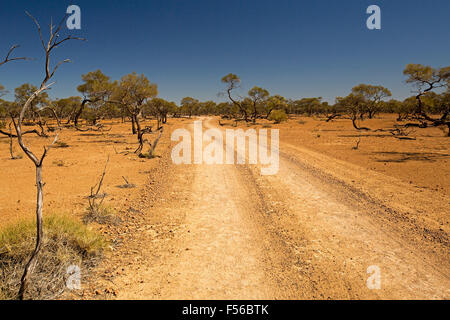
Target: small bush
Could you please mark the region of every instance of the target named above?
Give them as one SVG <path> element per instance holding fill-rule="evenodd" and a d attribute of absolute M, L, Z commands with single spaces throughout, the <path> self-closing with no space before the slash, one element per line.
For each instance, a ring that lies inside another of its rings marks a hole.
<path fill-rule="evenodd" d="M 44 238 L 43 246 L 38 256 L 37 265 L 30 277 L 30 283 L 25 298 L 40 299 L 54 299 L 65 291 L 68 276 L 67 269 L 70 265 L 78 265 L 84 273 L 95 266 L 106 246 L 106 242 L 100 235 L 72 217 L 61 215 L 53 215 L 44 219 Z M 15 224 L 5 228 L 0 233 L 0 299 L 17 299 L 17 295 L 20 285 L 20 281 L 25 265 L 28 261 L 34 248 L 36 237 L 36 222 L 27 220 Z"/>
<path fill-rule="evenodd" d="M 117 216 L 117 212 L 113 208 L 106 206 L 102 204 L 94 204 L 92 208 L 88 207 L 82 221 L 86 224 L 93 222 L 96 222 L 100 224 L 115 224 L 120 222 L 120 218 Z"/>
<path fill-rule="evenodd" d="M 273 110 L 270 115 L 268 119 L 273 121 L 276 123 L 280 123 L 287 120 L 288 118 L 284 110 Z"/>

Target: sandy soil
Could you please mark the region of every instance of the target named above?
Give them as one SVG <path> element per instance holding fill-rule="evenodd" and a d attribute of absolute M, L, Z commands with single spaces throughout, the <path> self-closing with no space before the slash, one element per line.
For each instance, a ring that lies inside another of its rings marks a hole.
<path fill-rule="evenodd" d="M 71 209 L 78 216 L 86 205 L 85 197 L 101 171 L 107 154 L 112 157 L 105 185 L 109 203 L 120 211 L 123 223 L 117 226 L 97 226 L 115 244 L 103 263 L 84 286 L 83 292 L 74 298 L 167 299 L 362 299 L 449 298 L 450 288 L 448 246 L 448 207 L 450 203 L 448 159 L 450 142 L 439 129 L 429 129 L 415 133 L 417 140 L 403 141 L 373 133 L 363 136 L 358 150 L 351 150 L 359 136 L 348 121 L 341 120 L 330 123 L 302 117 L 271 128 L 280 128 L 280 171 L 274 176 L 261 176 L 258 165 L 174 165 L 170 159 L 171 143 L 169 134 L 174 128 L 184 127 L 192 131 L 192 120 L 171 119 L 158 151 L 160 159 L 147 160 L 116 154 L 112 146 L 121 151 L 134 139 L 128 132 L 129 124 L 116 125 L 113 130 L 101 136 L 87 137 L 77 133 L 64 137 L 70 148 L 53 150 L 48 163 L 59 157 L 73 165 L 46 171 L 46 197 L 56 210 Z M 32 211 L 33 186 L 26 187 L 33 174 L 27 159 L 7 160 L 7 145 L 0 142 L 1 154 L 3 158 L 2 179 L 9 182 L 0 199 L 1 224 L 13 220 L 26 209 Z M 381 290 L 367 288 L 367 268 L 373 265 L 379 266 L 381 273 Z M 120 189 L 122 174 L 138 186 L 133 189 Z M 217 119 L 203 119 L 207 127 L 224 129 L 232 126 L 219 127 Z M 387 125 L 392 118 L 367 121 L 369 126 Z M 118 140 L 124 144 L 109 141 Z"/>
<path fill-rule="evenodd" d="M 67 148 L 51 148 L 44 162 L 43 171 L 43 179 L 46 184 L 44 190 L 45 212 L 57 213 L 62 212 L 81 217 L 88 204 L 87 197 L 90 193 L 90 188 L 98 182 L 108 157 L 110 158 L 102 190 L 107 193 L 106 204 L 121 211 L 127 209 L 132 201 L 136 196 L 137 191 L 147 181 L 149 170 L 156 165 L 157 161 L 148 161 L 139 158 L 132 153 L 137 147 L 136 137 L 131 135 L 131 127 L 130 123 L 123 124 L 118 121 L 104 123 L 108 127 L 113 124 L 111 131 L 103 132 L 83 132 L 65 129 L 59 135 L 58 141 L 69 144 Z M 0 226 L 10 223 L 22 218 L 34 217 L 35 200 L 35 176 L 34 165 L 24 154 L 16 142 L 14 142 L 15 155 L 23 155 L 22 159 L 11 161 L 9 151 L 9 138 L 0 135 L 0 179 L 2 183 L 0 195 Z M 33 152 L 40 156 L 44 145 L 49 145 L 53 140 L 54 134 L 47 139 L 38 137 L 34 135 L 26 135 L 25 141 L 30 145 Z M 124 184 L 123 175 L 129 182 L 136 185 L 138 189 L 124 189 L 117 187 Z M 129 155 L 117 154 L 116 152 L 131 151 Z M 154 121 L 147 121 L 142 125 L 155 125 Z M 163 150 L 166 142 L 162 141 L 160 146 Z"/>

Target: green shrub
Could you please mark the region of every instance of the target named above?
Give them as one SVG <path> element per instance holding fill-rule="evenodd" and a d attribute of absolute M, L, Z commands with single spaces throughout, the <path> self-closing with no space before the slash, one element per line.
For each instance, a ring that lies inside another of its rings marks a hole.
<path fill-rule="evenodd" d="M 280 123 L 287 120 L 288 118 L 284 110 L 273 110 L 270 115 L 268 119 L 275 122 L 276 123 Z"/>
<path fill-rule="evenodd" d="M 74 218 L 64 215 L 52 215 L 44 219 L 44 233 L 43 246 L 39 254 L 36 266 L 30 277 L 30 283 L 25 298 L 40 299 L 53 299 L 64 292 L 68 275 L 67 268 L 71 265 L 77 265 L 85 272 L 95 266 L 107 245 L 102 236 Z M 23 270 L 33 251 L 36 239 L 36 222 L 29 220 L 25 220 L 9 226 L 0 231 L 0 299 L 16 299 Z"/>

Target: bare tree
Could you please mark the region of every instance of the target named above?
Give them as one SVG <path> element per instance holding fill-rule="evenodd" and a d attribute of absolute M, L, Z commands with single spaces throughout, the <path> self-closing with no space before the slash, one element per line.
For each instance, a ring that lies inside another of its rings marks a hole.
<path fill-rule="evenodd" d="M 45 53 L 45 76 L 39 88 L 31 94 L 31 95 L 23 105 L 19 115 L 17 121 L 13 118 L 13 122 L 16 132 L 19 144 L 22 149 L 29 159 L 34 163 L 36 172 L 37 203 L 36 204 L 36 241 L 35 248 L 26 266 L 21 279 L 21 283 L 18 295 L 20 300 L 23 300 L 29 283 L 30 274 L 32 273 L 37 263 L 37 258 L 43 243 L 43 189 L 44 185 L 42 177 L 42 170 L 43 162 L 48 152 L 49 147 L 44 147 L 44 150 L 40 157 L 31 151 L 23 139 L 22 124 L 25 114 L 35 98 L 50 87 L 54 83 L 48 83 L 55 73 L 59 66 L 63 63 L 69 62 L 69 60 L 58 62 L 51 70 L 50 61 L 50 57 L 53 49 L 57 47 L 64 42 L 70 40 L 84 40 L 84 39 L 70 36 L 60 39 L 60 30 L 67 16 L 66 14 L 57 27 L 50 23 L 50 33 L 49 40 L 45 43 L 42 33 L 41 28 L 38 22 L 33 16 L 26 12 L 26 13 L 34 22 L 37 28 L 43 49 Z M 59 137 L 57 133 L 51 145 L 53 145 Z"/>
<path fill-rule="evenodd" d="M 139 157 L 146 158 L 153 158 L 154 156 L 154 152 L 163 132 L 164 127 L 161 127 L 158 129 L 159 133 L 158 137 L 155 139 L 153 143 L 151 143 L 148 139 L 144 139 L 143 136 L 146 133 L 151 132 L 151 128 L 150 131 L 144 130 L 141 131 L 140 136 L 139 142 L 140 144 L 138 148 L 134 153 L 138 153 Z M 142 152 L 144 143 L 148 143 L 149 147 L 148 156 L 145 156 Z"/>

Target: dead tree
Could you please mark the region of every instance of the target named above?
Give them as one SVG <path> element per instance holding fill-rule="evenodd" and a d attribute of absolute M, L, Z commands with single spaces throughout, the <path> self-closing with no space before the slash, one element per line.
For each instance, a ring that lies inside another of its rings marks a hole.
<path fill-rule="evenodd" d="M 139 149 L 136 149 L 135 153 L 137 153 L 139 157 L 144 158 L 153 158 L 154 156 L 154 151 L 162 135 L 164 127 L 160 127 L 159 130 L 159 134 L 157 138 L 155 139 L 153 143 L 152 143 L 147 139 L 143 139 L 143 136 L 146 132 L 150 132 L 148 131 L 142 130 L 140 135 L 141 135 L 139 142 L 140 144 L 138 148 Z M 142 152 L 144 143 L 148 143 L 149 147 L 148 156 L 144 155 Z"/>
<path fill-rule="evenodd" d="M 140 155 L 143 148 L 144 142 L 145 142 L 143 138 L 144 134 L 153 132 L 152 131 L 152 127 L 150 126 L 148 126 L 143 129 L 138 131 L 138 139 L 139 145 L 135 152 L 136 153 Z"/>
<path fill-rule="evenodd" d="M 95 213 L 102 204 L 106 196 L 106 194 L 105 193 L 101 194 L 100 193 L 104 178 L 106 174 L 106 169 L 109 162 L 109 155 L 100 179 L 98 183 L 96 183 L 92 188 L 91 186 L 90 194 L 88 197 L 89 207 L 89 211 L 90 209 L 91 213 Z M 96 203 L 96 199 L 101 199 L 100 204 Z"/>
<path fill-rule="evenodd" d="M 162 135 L 163 131 L 163 127 L 161 127 L 160 130 L 160 132 L 158 136 L 152 144 L 149 142 L 148 142 L 150 146 L 149 153 L 148 152 L 149 158 L 155 157 L 154 156 L 154 152 L 159 141 Z"/>
<path fill-rule="evenodd" d="M 59 33 L 67 15 L 62 19 L 56 29 L 54 25 L 50 24 L 50 35 L 47 44 L 44 40 L 39 23 L 33 16 L 26 12 L 27 15 L 32 19 L 36 26 L 38 31 L 41 43 L 45 53 L 45 76 L 39 88 L 30 96 L 22 107 L 17 122 L 13 117 L 13 122 L 20 147 L 35 166 L 36 174 L 37 201 L 36 206 L 36 244 L 29 260 L 26 265 L 22 276 L 18 295 L 20 300 L 23 300 L 29 284 L 30 276 L 34 269 L 37 263 L 37 258 L 43 243 L 43 189 L 44 185 L 42 177 L 42 170 L 43 162 L 48 152 L 49 148 L 45 147 L 41 156 L 39 157 L 28 148 L 23 139 L 22 125 L 25 114 L 30 107 L 34 99 L 50 87 L 54 83 L 48 83 L 55 73 L 58 68 L 62 63 L 69 62 L 69 60 L 65 60 L 58 63 L 51 70 L 50 63 L 50 57 L 53 49 L 57 47 L 67 40 L 85 40 L 77 37 L 68 36 L 60 40 Z M 54 139 L 52 145 L 58 140 L 58 133 Z"/>

